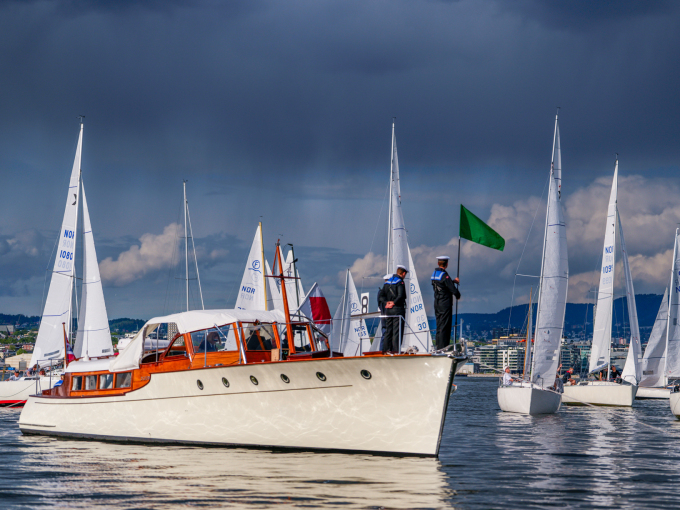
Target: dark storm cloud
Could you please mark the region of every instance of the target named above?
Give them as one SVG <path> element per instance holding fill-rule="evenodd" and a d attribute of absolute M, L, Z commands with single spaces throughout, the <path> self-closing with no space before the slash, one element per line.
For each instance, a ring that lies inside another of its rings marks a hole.
<path fill-rule="evenodd" d="M 384 216 L 379 220 L 389 169 L 390 122 L 396 116 L 405 215 L 412 246 L 443 246 L 455 233 L 460 201 L 489 218 L 494 204 L 508 205 L 540 195 L 549 168 L 555 107 L 560 105 L 565 197 L 591 185 L 596 177 L 611 176 L 614 152 L 620 152 L 622 174 L 666 178 L 677 172 L 680 155 L 674 122 L 680 112 L 677 90 L 680 79 L 679 6 L 673 2 L 421 1 L 270 2 L 52 1 L 0 2 L 0 170 L 9 193 L 1 205 L 0 234 L 10 239 L 29 229 L 50 232 L 58 228 L 77 133 L 76 114 L 86 114 L 83 168 L 96 239 L 104 239 L 99 258 L 116 260 L 146 234 L 158 236 L 176 220 L 182 179 L 188 178 L 197 239 L 206 239 L 205 257 L 219 249 L 229 253 L 223 261 L 205 258 L 207 279 L 221 282 L 207 292 L 224 301 L 223 285 L 239 279 L 257 221 L 263 216 L 268 250 L 279 235 L 314 252 L 334 254 L 312 270 L 313 279 L 332 281 L 355 257 L 384 245 Z M 135 293 L 159 279 L 160 270 L 117 290 L 110 306 L 133 306 Z M 585 272 L 589 255 L 579 251 L 571 272 Z M 507 280 L 496 284 L 496 294 L 509 293 Z M 480 275 L 479 292 L 493 283 Z M 43 262 L 32 277 L 42 281 Z"/>

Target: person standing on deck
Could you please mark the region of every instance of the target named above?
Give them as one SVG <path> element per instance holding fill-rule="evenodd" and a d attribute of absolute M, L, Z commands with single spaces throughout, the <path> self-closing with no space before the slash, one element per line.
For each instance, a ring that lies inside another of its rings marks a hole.
<path fill-rule="evenodd" d="M 385 296 L 383 291 L 384 287 L 380 287 L 377 296 L 378 304 L 381 316 L 385 315 L 385 307 L 386 301 Z M 380 350 L 383 351 L 382 345 L 384 345 L 384 341 L 386 329 L 386 318 L 382 317 L 380 321 L 381 329 L 381 346 Z M 393 276 L 391 274 L 387 274 L 383 276 L 384 284 Z"/>
<path fill-rule="evenodd" d="M 443 349 L 449 345 L 451 337 L 452 319 L 453 296 L 460 300 L 461 295 L 458 288 L 459 281 L 458 277 L 452 280 L 446 270 L 449 260 L 449 256 L 437 256 L 438 266 L 434 271 L 431 277 L 432 284 L 434 291 L 434 303 L 436 322 L 436 349 L 439 350 Z"/>
<path fill-rule="evenodd" d="M 406 309 L 406 294 L 405 285 L 403 280 L 408 271 L 403 265 L 397 265 L 397 274 L 392 276 L 385 284 L 382 289 L 383 297 L 385 301 L 385 313 L 388 317 L 385 320 L 386 328 L 382 348 L 382 353 L 393 352 L 398 353 L 400 348 L 405 326 L 404 321 Z"/>

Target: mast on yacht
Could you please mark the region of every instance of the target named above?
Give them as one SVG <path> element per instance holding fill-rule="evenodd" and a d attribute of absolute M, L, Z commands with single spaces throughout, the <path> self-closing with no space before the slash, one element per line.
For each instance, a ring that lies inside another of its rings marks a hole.
<path fill-rule="evenodd" d="M 186 311 L 190 311 L 189 294 L 189 270 L 188 247 L 188 241 L 190 236 L 192 243 L 197 279 L 201 304 L 201 309 L 205 310 L 198 266 L 193 232 L 191 224 L 189 208 L 186 190 L 186 179 L 183 182 L 184 227 L 185 247 L 185 274 L 186 306 Z"/>

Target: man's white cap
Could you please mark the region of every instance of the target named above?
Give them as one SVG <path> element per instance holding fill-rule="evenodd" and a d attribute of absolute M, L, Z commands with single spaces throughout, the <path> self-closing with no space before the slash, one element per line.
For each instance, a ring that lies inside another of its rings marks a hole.
<path fill-rule="evenodd" d="M 393 276 L 390 274 L 385 274 L 383 278 L 384 280 L 388 280 Z"/>
<path fill-rule="evenodd" d="M 404 267 L 406 266 L 401 265 L 397 265 L 397 269 L 401 269 L 407 272 L 408 272 L 408 268 Z"/>
<path fill-rule="evenodd" d="M 437 256 L 436 259 L 439 260 L 443 260 L 447 261 L 451 258 L 448 256 Z"/>

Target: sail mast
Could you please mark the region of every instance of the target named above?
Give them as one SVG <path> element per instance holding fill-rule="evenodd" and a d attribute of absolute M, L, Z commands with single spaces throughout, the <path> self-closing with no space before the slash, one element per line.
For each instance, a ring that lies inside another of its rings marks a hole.
<path fill-rule="evenodd" d="M 558 119 L 559 107 L 556 115 L 553 145 L 551 157 L 551 168 L 549 184 L 548 197 L 546 211 L 546 220 L 544 230 L 544 240 L 542 254 L 542 260 L 541 271 L 539 281 L 539 291 L 538 295 L 536 320 L 537 328 L 539 323 L 541 308 L 541 295 L 543 291 L 543 283 L 545 260 L 546 247 L 549 221 L 551 191 L 553 186 L 554 176 L 555 138 L 556 140 L 557 134 Z M 535 365 L 535 356 L 532 360 L 532 366 L 531 373 L 533 378 L 533 376 Z"/>
<path fill-rule="evenodd" d="M 185 210 L 188 221 L 189 234 L 192 240 L 192 247 L 194 255 L 195 267 L 197 275 L 197 279 L 200 299 L 201 303 L 201 307 L 204 311 L 204 302 L 202 294 L 202 289 L 200 280 L 200 276 L 198 267 L 197 260 L 193 230 L 190 216 L 190 212 L 188 204 L 188 200 L 186 197 L 186 187 L 185 189 Z M 188 279 L 188 273 L 187 276 Z"/>
<path fill-rule="evenodd" d="M 189 286 L 188 263 L 188 247 L 187 224 L 187 213 L 186 190 L 186 179 L 183 183 L 184 207 L 184 217 L 185 251 L 185 267 L 186 283 L 185 287 L 186 291 L 186 311 L 189 311 Z"/>
<path fill-rule="evenodd" d="M 532 338 L 532 287 L 530 290 L 530 296 L 528 313 L 527 328 L 527 333 L 525 353 L 525 357 L 523 371 L 523 379 L 526 379 L 530 368 Z"/>
<path fill-rule="evenodd" d="M 262 222 L 259 222 L 260 243 L 261 253 L 261 262 L 263 282 L 265 310 L 268 310 L 267 285 L 267 281 L 265 261 L 264 252 L 263 237 L 262 226 Z"/>
<path fill-rule="evenodd" d="M 391 147 L 390 170 L 390 184 L 388 210 L 388 225 L 387 248 L 387 263 L 386 274 L 391 274 L 392 272 L 391 266 L 392 266 L 390 258 L 393 256 L 391 248 L 392 242 L 392 204 L 393 182 L 394 147 L 395 145 L 395 118 L 393 118 L 392 129 L 392 142 Z"/>
<path fill-rule="evenodd" d="M 669 353 L 670 342 L 673 341 L 678 327 L 677 321 L 678 317 L 678 294 L 680 282 L 676 276 L 678 249 L 678 237 L 680 234 L 680 229 L 676 228 L 674 247 L 672 268 L 670 276 L 670 292 L 668 297 L 669 301 L 666 332 L 666 344 L 664 357 L 665 361 L 664 374 L 666 385 L 673 375 L 677 377 L 678 373 L 671 373 L 677 367 L 674 367 L 677 361 L 677 352 Z M 672 358 L 669 363 L 669 354 L 672 354 Z M 674 344 L 674 351 L 678 351 Z M 671 328 L 673 328 L 673 332 L 671 335 Z M 673 315 L 673 321 L 670 320 Z"/>

